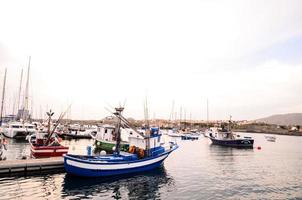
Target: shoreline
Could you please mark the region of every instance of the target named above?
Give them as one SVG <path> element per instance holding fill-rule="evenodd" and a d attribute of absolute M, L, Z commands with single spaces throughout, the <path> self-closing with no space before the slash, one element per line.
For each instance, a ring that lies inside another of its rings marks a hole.
<path fill-rule="evenodd" d="M 235 129 L 232 131 L 237 132 L 249 133 L 264 134 L 268 134 L 281 135 L 296 136 L 302 136 L 302 132 L 282 132 L 266 131 L 263 130 L 259 131 L 252 130 L 240 129 Z"/>

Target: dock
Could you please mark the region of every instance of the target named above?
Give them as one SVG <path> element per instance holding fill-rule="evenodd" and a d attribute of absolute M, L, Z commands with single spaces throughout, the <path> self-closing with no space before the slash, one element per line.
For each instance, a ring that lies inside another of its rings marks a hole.
<path fill-rule="evenodd" d="M 10 160 L 0 161 L 0 176 L 11 175 L 13 174 L 26 175 L 30 173 L 40 173 L 44 171 L 64 171 L 64 161 L 63 157 L 53 157 L 51 158 L 34 159 L 20 160 Z"/>

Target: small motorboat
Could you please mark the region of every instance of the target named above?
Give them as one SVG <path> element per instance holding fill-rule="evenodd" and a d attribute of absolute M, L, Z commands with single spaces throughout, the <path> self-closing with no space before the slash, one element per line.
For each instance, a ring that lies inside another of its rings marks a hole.
<path fill-rule="evenodd" d="M 182 137 L 183 134 L 176 129 L 175 128 L 171 130 L 168 130 L 168 131 L 167 135 L 171 137 Z"/>
<path fill-rule="evenodd" d="M 276 141 L 276 137 L 274 136 L 263 136 L 265 137 L 267 141 L 274 142 Z"/>
<path fill-rule="evenodd" d="M 115 149 L 113 154 L 95 156 L 87 155 L 76 155 L 68 154 L 64 155 L 64 164 L 66 172 L 73 175 L 87 177 L 99 177 L 135 173 L 150 170 L 159 167 L 162 163 L 169 155 L 172 152 L 179 147 L 176 143 L 171 142 L 169 146 L 165 147 L 160 143 L 161 133 L 157 130 L 146 127 L 144 134 L 143 134 L 132 128 L 131 124 L 121 115 L 123 108 L 119 106 L 113 114 L 119 119 L 115 129 L 116 137 L 116 142 Z M 121 132 L 120 130 L 122 122 L 132 129 L 137 133 L 138 137 L 129 136 L 129 144 L 130 146 L 128 151 L 120 151 Z"/>

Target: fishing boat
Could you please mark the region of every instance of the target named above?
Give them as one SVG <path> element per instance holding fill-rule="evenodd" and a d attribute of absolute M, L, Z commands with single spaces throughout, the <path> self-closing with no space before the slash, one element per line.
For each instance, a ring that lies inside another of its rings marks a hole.
<path fill-rule="evenodd" d="M 271 142 L 275 142 L 276 141 L 276 137 L 274 136 L 264 136 L 267 141 Z"/>
<path fill-rule="evenodd" d="M 88 156 L 68 154 L 64 155 L 64 165 L 68 174 L 87 177 L 98 177 L 118 175 L 124 174 L 135 173 L 150 170 L 159 167 L 162 163 L 169 155 L 172 152 L 178 148 L 177 144 L 171 142 L 169 146 L 165 147 L 161 145 L 160 141 L 161 133 L 157 130 L 146 127 L 144 135 L 137 131 L 130 125 L 129 121 L 122 116 L 122 112 L 124 108 L 120 107 L 119 108 L 115 108 L 116 112 L 112 113 L 119 119 L 115 128 L 117 139 L 116 137 L 116 142 L 114 154 L 96 156 L 86 155 Z M 121 137 L 120 128 L 122 122 L 135 131 L 138 137 L 129 136 L 129 143 L 130 147 L 128 151 L 120 151 L 120 145 Z"/>
<path fill-rule="evenodd" d="M 231 118 L 229 122 L 229 126 L 228 130 L 224 127 L 215 129 L 211 129 L 208 133 L 208 136 L 207 136 L 212 142 L 212 144 L 216 145 L 232 147 L 243 148 L 253 148 L 254 141 L 255 140 L 250 137 L 243 137 L 243 138 L 238 134 L 233 133 L 231 130 Z"/>
<path fill-rule="evenodd" d="M 58 120 L 55 124 L 52 131 L 51 130 L 51 117 L 52 117 L 54 113 L 50 110 L 50 112 L 47 112 L 48 117 L 48 130 L 47 132 L 41 131 L 35 134 L 30 135 L 28 138 L 29 144 L 30 142 L 32 156 L 36 158 L 54 157 L 61 156 L 67 153 L 69 148 L 64 146 L 59 143 L 61 143 L 61 139 L 56 135 L 55 130 L 59 122 L 62 118 L 62 113 Z"/>

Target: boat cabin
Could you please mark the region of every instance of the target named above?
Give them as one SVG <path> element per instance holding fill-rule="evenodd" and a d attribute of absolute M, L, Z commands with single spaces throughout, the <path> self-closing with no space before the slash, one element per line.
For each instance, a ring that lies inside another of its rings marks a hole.
<path fill-rule="evenodd" d="M 159 132 L 159 128 L 155 127 L 153 127 L 148 130 L 145 130 L 145 132 L 144 136 L 142 135 L 137 135 L 136 137 L 130 136 L 129 137 L 129 143 L 130 147 L 133 146 L 137 147 L 137 148 L 145 150 L 149 150 L 149 153 L 152 155 L 156 155 L 160 153 L 164 152 L 164 147 L 161 146 L 161 142 L 160 142 L 162 134 Z"/>
<path fill-rule="evenodd" d="M 115 127 L 110 125 L 104 125 L 102 126 L 97 128 L 96 140 L 111 141 L 115 141 Z"/>

